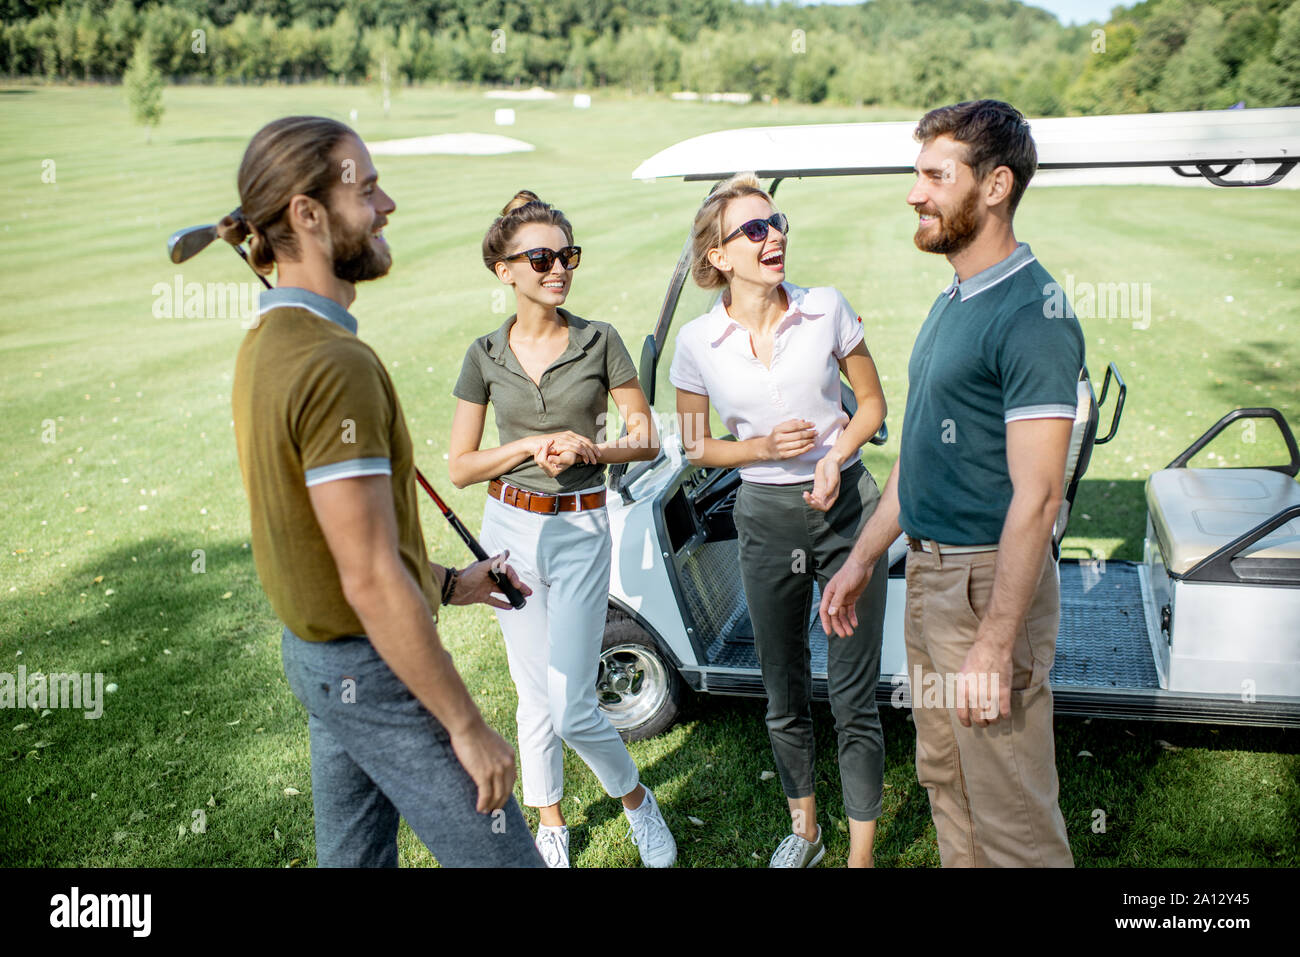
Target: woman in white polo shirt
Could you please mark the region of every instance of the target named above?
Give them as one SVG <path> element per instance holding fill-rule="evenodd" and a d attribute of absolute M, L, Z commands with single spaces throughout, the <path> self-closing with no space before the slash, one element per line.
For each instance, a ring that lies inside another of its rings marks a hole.
<path fill-rule="evenodd" d="M 814 575 L 823 588 L 844 560 L 879 499 L 879 490 L 860 460 L 860 450 L 885 420 L 886 405 L 875 366 L 863 340 L 861 319 L 834 287 L 802 288 L 784 280 L 788 224 L 752 173 L 741 173 L 718 185 L 694 217 L 692 274 L 700 287 L 723 290 L 717 306 L 680 329 L 669 377 L 677 389 L 677 408 L 686 454 L 695 464 L 741 468 L 742 482 L 735 505 L 741 571 L 768 701 L 767 726 L 793 829 L 772 855 L 772 867 L 813 867 L 825 852 L 816 813 L 808 628 L 811 619 Z M 882 638 L 887 568 L 879 567 L 857 605 L 859 626 L 849 638 L 828 638 L 828 687 L 836 727 L 842 787 L 850 834 L 849 866 L 870 866 L 883 783 L 883 737 L 875 698 Z M 841 371 L 858 399 L 858 411 L 850 419 L 841 405 Z M 712 438 L 709 422 L 710 403 L 737 441 Z"/>

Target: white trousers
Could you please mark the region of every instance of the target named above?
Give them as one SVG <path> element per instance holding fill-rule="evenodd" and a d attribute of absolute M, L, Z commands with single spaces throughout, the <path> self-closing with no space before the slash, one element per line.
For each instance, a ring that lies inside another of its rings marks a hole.
<path fill-rule="evenodd" d="M 479 541 L 491 556 L 509 548 L 509 562 L 532 591 L 523 609 L 496 610 L 505 642 L 510 672 L 518 693 L 517 721 L 524 805 L 549 806 L 563 798 L 563 740 L 587 763 L 609 796 L 621 797 L 635 789 L 640 775 L 619 734 L 599 708 L 595 685 L 605 626 L 611 568 L 611 542 L 608 513 L 605 508 L 548 515 L 528 512 L 488 497 Z"/>

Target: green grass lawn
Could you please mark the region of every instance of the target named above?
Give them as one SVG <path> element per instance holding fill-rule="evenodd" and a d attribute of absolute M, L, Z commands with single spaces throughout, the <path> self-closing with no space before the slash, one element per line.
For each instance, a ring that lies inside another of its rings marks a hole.
<path fill-rule="evenodd" d="M 356 87 L 168 88 L 165 119 L 147 146 L 118 88 L 0 88 L 0 244 L 5 308 L 0 313 L 0 443 L 6 451 L 0 517 L 0 671 L 102 672 L 116 687 L 98 721 L 70 711 L 0 713 L 0 865 L 304 866 L 314 863 L 306 716 L 282 678 L 278 626 L 257 583 L 230 421 L 231 373 L 242 330 L 237 320 L 154 318 L 154 283 L 250 281 L 252 273 L 220 248 L 178 268 L 165 261 L 164 240 L 177 227 L 215 220 L 238 203 L 234 175 L 247 140 L 263 122 L 286 113 L 359 114 L 358 129 L 369 140 L 447 132 L 503 132 L 537 145 L 535 152 L 492 157 L 378 157 L 382 183 L 398 205 L 387 231 L 396 265 L 385 281 L 362 286 L 353 310 L 400 390 L 421 467 L 472 529 L 480 523 L 483 489 L 454 490 L 444 461 L 454 378 L 468 342 L 503 322 L 496 282 L 481 265 L 478 243 L 492 218 L 518 188 L 531 188 L 569 213 L 585 255 L 569 304 L 575 313 L 616 323 L 634 352 L 651 327 L 704 184 L 630 180 L 637 162 L 687 136 L 731 126 L 911 118 L 906 113 L 761 104 L 739 107 L 598 95 L 591 110 L 576 111 L 565 101 L 516 103 L 517 125 L 494 128 L 491 102 L 474 90 L 403 90 L 384 120 L 373 92 Z M 1065 553 L 1139 559 L 1144 518 L 1143 481 L 1230 408 L 1275 405 L 1300 427 L 1296 192 L 1128 187 L 1029 190 L 1016 229 L 1059 281 L 1150 284 L 1152 320 L 1083 319 L 1093 376 L 1114 360 L 1131 390 L 1119 437 L 1096 451 L 1078 499 Z M 1063 719 L 1056 722 L 1062 803 L 1078 863 L 1094 866 L 1295 865 L 1300 859 L 1300 749 L 1294 732 Z M 945 260 L 915 251 L 905 177 L 787 181 L 777 196 L 793 225 L 787 269 L 800 285 L 836 284 L 862 314 L 899 435 L 910 346 L 931 301 L 952 277 Z M 789 825 L 767 743 L 759 700 L 697 699 L 669 733 L 631 747 L 678 837 L 681 866 L 762 866 Z M 916 785 L 909 717 L 885 714 L 888 760 L 877 856 L 880 865 L 937 865 L 926 796 Z M 486 608 L 446 612 L 443 636 L 490 723 L 513 738 L 515 698 L 495 620 Z M 567 803 L 576 866 L 636 865 L 620 811 L 581 762 L 569 753 Z M 818 707 L 819 782 L 830 865 L 843 864 L 847 850 L 829 710 Z M 1281 444 L 1261 425 L 1257 440 L 1236 428 L 1214 448 L 1228 465 L 1280 460 Z M 463 565 L 464 547 L 432 508 L 423 517 L 432 554 Z M 882 483 L 898 450 L 896 440 L 864 457 Z M 402 862 L 430 866 L 433 858 L 403 826 Z M 1106 815 L 1104 834 L 1090 829 L 1098 808 Z"/>

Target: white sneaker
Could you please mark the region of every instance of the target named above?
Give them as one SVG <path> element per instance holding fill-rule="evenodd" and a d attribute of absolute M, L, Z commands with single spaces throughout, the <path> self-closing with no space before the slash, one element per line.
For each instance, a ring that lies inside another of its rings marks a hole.
<path fill-rule="evenodd" d="M 647 867 L 658 868 L 671 867 L 675 861 L 677 852 L 675 841 L 661 813 L 652 791 L 646 786 L 645 797 L 640 807 L 635 810 L 623 809 L 630 823 L 629 835 L 639 851 L 643 864 Z"/>
<path fill-rule="evenodd" d="M 819 826 L 816 842 L 810 842 L 794 833 L 788 834 L 775 851 L 770 861 L 769 868 L 808 868 L 816 866 L 823 856 L 825 851 L 821 830 Z"/>
<path fill-rule="evenodd" d="M 548 868 L 570 868 L 568 826 L 552 826 L 540 825 L 535 841 L 536 846 L 545 863 Z"/>

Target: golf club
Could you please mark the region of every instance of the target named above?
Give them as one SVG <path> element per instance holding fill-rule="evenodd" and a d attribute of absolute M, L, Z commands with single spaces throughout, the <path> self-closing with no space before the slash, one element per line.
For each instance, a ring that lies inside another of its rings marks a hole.
<path fill-rule="evenodd" d="M 178 230 L 169 238 L 168 245 L 169 257 L 173 263 L 180 264 L 196 255 L 218 238 L 217 225 L 203 225 Z M 233 248 L 252 269 L 245 251 L 242 246 L 232 244 Z M 266 277 L 254 270 L 264 287 L 268 289 L 273 288 Z"/>
<path fill-rule="evenodd" d="M 201 225 L 178 230 L 168 239 L 168 252 L 171 262 L 179 265 L 206 249 L 218 236 L 216 225 Z M 480 562 L 490 557 L 475 538 L 436 492 L 417 466 L 414 473 L 419 484 L 432 499 L 445 518 Z M 511 583 L 505 574 L 495 571 L 489 571 L 489 576 L 515 609 L 524 607 L 526 600 L 522 593 Z M 231 244 L 240 257 L 252 268 L 242 245 Z M 254 270 L 267 290 L 273 288 L 266 277 Z"/>

